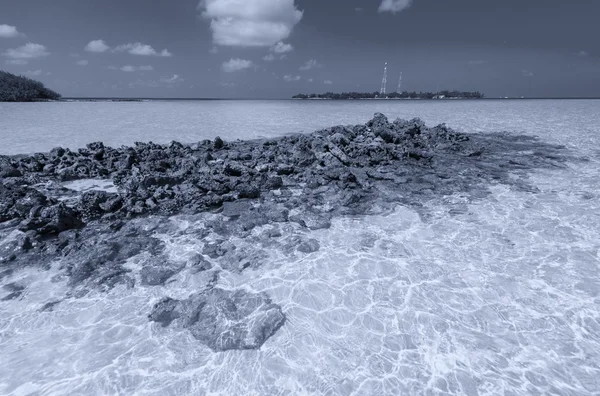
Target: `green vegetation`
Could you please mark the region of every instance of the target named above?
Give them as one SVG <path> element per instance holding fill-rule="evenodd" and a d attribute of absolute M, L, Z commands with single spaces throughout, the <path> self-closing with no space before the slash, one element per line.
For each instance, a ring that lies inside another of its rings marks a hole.
<path fill-rule="evenodd" d="M 300 94 L 293 96 L 293 99 L 331 99 L 335 100 L 350 99 L 381 99 L 385 98 L 390 99 L 480 99 L 485 96 L 481 93 L 476 91 L 474 92 L 451 91 L 445 90 L 436 93 L 428 92 L 411 92 L 405 91 L 401 93 L 396 92 L 380 95 L 379 92 L 367 93 L 352 92 L 336 93 L 329 92 L 322 94 Z"/>
<path fill-rule="evenodd" d="M 40 82 L 21 76 L 17 76 L 8 72 L 0 71 L 0 102 L 26 102 L 33 101 L 56 100 L 61 97 L 59 94 L 47 88 Z"/>

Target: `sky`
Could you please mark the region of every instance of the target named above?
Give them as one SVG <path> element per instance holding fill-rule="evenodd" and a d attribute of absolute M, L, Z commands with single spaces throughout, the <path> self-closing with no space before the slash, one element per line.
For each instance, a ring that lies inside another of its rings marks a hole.
<path fill-rule="evenodd" d="M 67 97 L 288 98 L 297 93 L 345 92 L 349 91 L 374 92 L 380 89 L 384 64 L 388 64 L 388 92 L 395 91 L 402 72 L 402 90 L 414 91 L 461 90 L 482 92 L 488 97 L 600 97 L 600 25 L 596 22 L 600 11 L 600 0 L 197 0 L 0 0 L 0 69 L 36 79 Z"/>

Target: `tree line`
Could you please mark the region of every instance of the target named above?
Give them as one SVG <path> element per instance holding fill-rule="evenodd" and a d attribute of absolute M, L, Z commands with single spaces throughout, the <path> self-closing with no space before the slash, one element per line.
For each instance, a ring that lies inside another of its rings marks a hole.
<path fill-rule="evenodd" d="M 45 87 L 41 82 L 25 77 L 12 74 L 4 71 L 0 71 L 0 101 L 11 102 L 22 102 L 48 100 L 55 100 L 60 99 L 61 95 Z"/>
<path fill-rule="evenodd" d="M 388 93 L 383 95 L 378 92 L 367 93 L 355 92 L 349 92 L 337 93 L 329 92 L 322 94 L 299 94 L 292 97 L 294 99 L 332 99 L 336 100 L 345 99 L 374 99 L 378 98 L 399 99 L 436 99 L 441 98 L 464 99 L 480 99 L 484 97 L 484 95 L 477 91 L 455 91 L 444 90 L 436 93 L 432 92 L 422 92 L 410 91 Z"/>

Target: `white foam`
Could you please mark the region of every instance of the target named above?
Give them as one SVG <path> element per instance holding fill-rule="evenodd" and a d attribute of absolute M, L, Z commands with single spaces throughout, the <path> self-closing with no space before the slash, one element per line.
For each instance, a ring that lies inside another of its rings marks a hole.
<path fill-rule="evenodd" d="M 64 183 L 63 186 L 68 189 L 79 192 L 96 191 L 104 191 L 110 193 L 117 193 L 117 189 L 112 180 L 108 179 L 82 179 Z"/>

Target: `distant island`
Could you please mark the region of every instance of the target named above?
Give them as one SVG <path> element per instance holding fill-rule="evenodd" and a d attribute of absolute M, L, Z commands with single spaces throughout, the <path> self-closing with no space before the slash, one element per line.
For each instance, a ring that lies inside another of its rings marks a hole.
<path fill-rule="evenodd" d="M 400 93 L 396 92 L 385 94 L 381 94 L 378 92 L 368 93 L 353 92 L 335 93 L 329 92 L 322 94 L 299 94 L 292 97 L 294 99 L 329 99 L 333 100 L 356 99 L 480 99 L 485 96 L 481 93 L 476 91 L 472 92 L 452 91 L 444 90 L 436 93 L 430 92 L 411 92 L 405 91 Z"/>
<path fill-rule="evenodd" d="M 41 82 L 21 76 L 18 76 L 4 71 L 0 71 L 0 102 L 26 102 L 39 101 L 56 100 L 60 99 L 61 95 L 45 87 Z"/>

